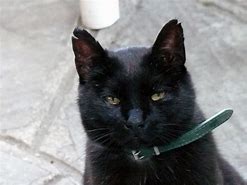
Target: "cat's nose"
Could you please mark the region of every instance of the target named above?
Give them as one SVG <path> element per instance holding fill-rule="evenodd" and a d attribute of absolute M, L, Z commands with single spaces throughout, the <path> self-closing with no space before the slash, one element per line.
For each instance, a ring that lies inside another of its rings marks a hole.
<path fill-rule="evenodd" d="M 128 114 L 129 115 L 128 119 L 126 123 L 126 127 L 133 130 L 140 129 L 144 127 L 143 120 L 143 114 L 142 110 L 138 109 L 131 109 Z"/>

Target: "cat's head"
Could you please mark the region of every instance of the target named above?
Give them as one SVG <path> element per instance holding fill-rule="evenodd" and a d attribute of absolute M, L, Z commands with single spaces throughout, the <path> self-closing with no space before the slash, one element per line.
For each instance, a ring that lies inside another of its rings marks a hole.
<path fill-rule="evenodd" d="M 181 24 L 175 20 L 171 20 L 161 30 L 156 40 L 151 48 L 138 48 L 138 47 L 123 49 L 115 51 L 108 51 L 102 48 L 100 44 L 85 30 L 75 29 L 72 39 L 76 68 L 79 75 L 80 82 L 79 87 L 79 105 L 82 121 L 89 138 L 93 141 L 108 147 L 123 147 L 135 149 L 141 146 L 149 146 L 160 145 L 168 142 L 182 134 L 190 127 L 189 123 L 193 113 L 194 105 L 194 92 L 191 84 L 189 75 L 185 67 L 185 55 L 183 31 Z"/>

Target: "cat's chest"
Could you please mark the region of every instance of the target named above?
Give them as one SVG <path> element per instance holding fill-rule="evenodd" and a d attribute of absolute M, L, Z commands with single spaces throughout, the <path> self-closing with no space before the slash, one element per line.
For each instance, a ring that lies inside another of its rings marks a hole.
<path fill-rule="evenodd" d="M 162 162 L 154 164 L 151 162 L 147 162 L 142 164 L 134 163 L 131 165 L 120 163 L 115 163 L 114 167 L 108 167 L 106 173 L 102 174 L 99 176 L 96 184 L 109 185 L 172 185 L 205 185 L 205 181 L 211 185 L 216 185 L 212 179 L 208 179 L 207 176 L 210 174 L 203 174 L 203 172 L 189 168 L 189 166 L 171 166 L 167 163 Z M 209 175 L 213 176 L 212 174 Z"/>
<path fill-rule="evenodd" d="M 110 174 L 103 179 L 105 180 L 101 180 L 102 185 L 131 185 L 129 184 L 138 185 L 172 185 L 170 184 L 177 185 L 182 185 L 180 184 L 187 185 L 192 185 L 194 180 L 192 180 L 189 176 L 185 177 L 183 174 L 183 177 L 178 175 L 176 176 L 175 174 L 173 175 L 166 173 L 154 171 L 150 172 L 137 172 L 139 171 L 134 172 L 130 170 L 129 171 L 125 170 L 127 171 L 121 171 L 120 173 L 116 174 Z"/>
<path fill-rule="evenodd" d="M 101 176 L 99 182 L 100 182 L 104 185 L 131 185 L 129 184 L 138 185 L 171 185 L 169 184 L 177 185 L 181 185 L 181 183 L 180 179 L 183 179 L 183 185 L 191 185 L 190 175 L 191 175 L 189 171 L 186 175 L 184 172 L 183 175 L 184 176 L 178 175 L 183 173 L 177 171 L 171 167 L 167 166 L 166 167 L 164 163 L 160 163 L 160 166 L 155 165 L 151 162 L 149 161 L 145 161 L 147 162 L 139 163 L 134 163 L 130 165 L 125 164 L 115 163 L 118 167 L 116 168 L 107 168 L 107 172 L 105 175 Z M 187 184 L 184 180 L 186 179 L 188 183 Z"/>

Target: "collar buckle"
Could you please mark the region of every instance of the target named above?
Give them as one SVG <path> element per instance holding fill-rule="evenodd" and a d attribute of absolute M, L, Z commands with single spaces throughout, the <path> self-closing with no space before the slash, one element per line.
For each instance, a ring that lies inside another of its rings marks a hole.
<path fill-rule="evenodd" d="M 141 151 L 132 150 L 132 154 L 135 160 L 141 160 L 145 157 L 142 155 L 141 156 Z"/>
<path fill-rule="evenodd" d="M 154 146 L 153 149 L 156 156 L 160 155 L 160 151 L 158 147 L 156 146 Z"/>

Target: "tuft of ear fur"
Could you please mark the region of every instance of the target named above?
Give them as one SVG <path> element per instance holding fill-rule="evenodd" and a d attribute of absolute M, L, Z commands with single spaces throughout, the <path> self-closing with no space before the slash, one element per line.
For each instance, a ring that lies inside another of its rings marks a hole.
<path fill-rule="evenodd" d="M 101 58 L 104 57 L 105 53 L 104 49 L 101 46 L 94 38 L 94 37 L 85 30 L 80 30 L 79 28 L 75 28 L 73 32 L 72 40 L 72 44 L 75 57 L 75 62 L 76 68 L 80 78 L 80 82 L 84 82 L 87 77 L 94 60 L 97 58 Z"/>
<path fill-rule="evenodd" d="M 184 42 L 183 29 L 180 22 L 179 24 L 176 19 L 169 21 L 162 29 L 158 35 L 158 36 L 152 48 L 152 54 L 157 58 L 161 58 L 165 65 L 182 65 L 184 64 L 186 59 L 185 54 Z"/>

